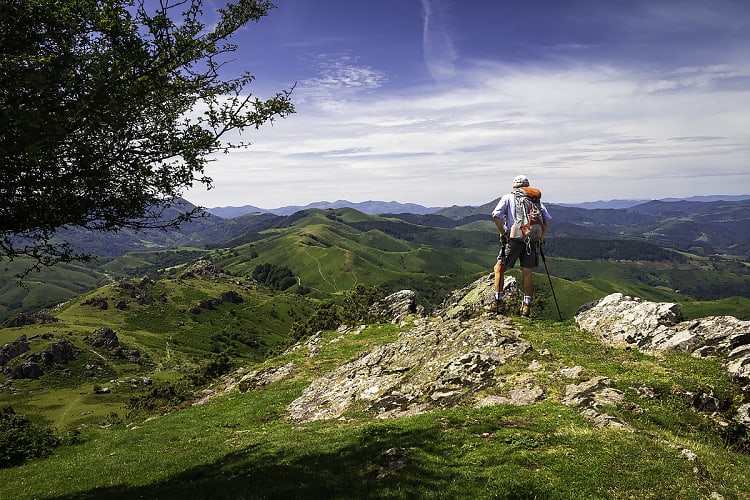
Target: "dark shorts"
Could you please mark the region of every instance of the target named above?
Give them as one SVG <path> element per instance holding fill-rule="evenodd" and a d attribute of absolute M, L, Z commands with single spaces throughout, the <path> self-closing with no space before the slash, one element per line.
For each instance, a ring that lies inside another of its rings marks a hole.
<path fill-rule="evenodd" d="M 520 260 L 520 264 L 522 268 L 532 268 L 537 267 L 539 263 L 538 252 L 538 243 L 531 243 L 528 247 L 524 241 L 510 239 L 506 247 L 506 252 L 505 259 L 502 266 L 507 269 L 512 268 L 515 264 L 516 260 Z M 501 260 L 501 254 L 498 255 L 498 260 Z"/>

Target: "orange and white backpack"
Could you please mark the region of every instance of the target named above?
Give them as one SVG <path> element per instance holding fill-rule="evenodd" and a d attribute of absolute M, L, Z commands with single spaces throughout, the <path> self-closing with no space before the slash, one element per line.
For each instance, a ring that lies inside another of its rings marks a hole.
<path fill-rule="evenodd" d="M 516 212 L 515 221 L 513 225 L 510 229 L 510 238 L 524 241 L 527 243 L 533 243 L 541 240 L 543 232 L 542 228 L 544 224 L 541 207 L 541 190 L 530 187 L 520 187 L 513 190 Z"/>

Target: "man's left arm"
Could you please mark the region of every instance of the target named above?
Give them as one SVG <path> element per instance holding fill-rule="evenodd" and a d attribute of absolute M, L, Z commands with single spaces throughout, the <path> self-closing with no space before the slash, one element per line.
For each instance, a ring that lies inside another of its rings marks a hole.
<path fill-rule="evenodd" d="M 540 204 L 542 211 L 542 216 L 543 220 L 541 241 L 544 242 L 545 237 L 551 223 L 552 218 L 544 205 Z"/>

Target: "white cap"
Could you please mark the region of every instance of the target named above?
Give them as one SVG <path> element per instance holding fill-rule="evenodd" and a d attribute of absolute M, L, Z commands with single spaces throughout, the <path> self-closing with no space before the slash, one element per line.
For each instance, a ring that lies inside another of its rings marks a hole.
<path fill-rule="evenodd" d="M 516 188 L 524 186 L 528 187 L 530 185 L 529 182 L 528 178 L 524 175 L 519 175 L 514 178 L 513 183 L 513 188 Z"/>

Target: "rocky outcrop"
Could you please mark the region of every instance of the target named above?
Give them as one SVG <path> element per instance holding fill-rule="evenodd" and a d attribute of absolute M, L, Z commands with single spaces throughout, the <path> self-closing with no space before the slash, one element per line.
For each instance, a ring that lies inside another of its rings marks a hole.
<path fill-rule="evenodd" d="M 416 326 L 402 333 L 395 342 L 379 346 L 313 382 L 300 397 L 289 405 L 288 410 L 292 419 L 298 421 L 310 421 L 337 417 L 354 402 L 365 402 L 368 411 L 380 418 L 390 418 L 419 413 L 436 406 L 451 406 L 470 399 L 479 391 L 498 382 L 495 372 L 497 367 L 527 352 L 531 348 L 528 343 L 520 339 L 510 323 L 503 320 L 487 320 L 482 317 L 469 320 L 418 321 Z"/>
<path fill-rule="evenodd" d="M 492 300 L 493 275 L 488 275 L 451 294 L 431 319 L 412 316 L 413 326 L 400 334 L 396 341 L 378 346 L 315 380 L 287 408 L 290 419 L 301 422 L 338 418 L 354 404 L 378 418 L 385 419 L 418 414 L 437 407 L 448 407 L 462 404 L 480 407 L 491 405 L 529 405 L 550 397 L 559 398 L 561 404 L 573 407 L 596 426 L 635 431 L 628 423 L 617 417 L 612 409 L 622 405 L 638 406 L 625 400 L 625 393 L 616 386 L 615 381 L 578 366 L 557 366 L 554 371 L 545 373 L 546 367 L 556 354 L 545 350 L 537 353 L 521 335 L 522 326 L 504 316 L 484 315 L 482 306 Z M 749 366 L 745 354 L 748 346 L 748 323 L 731 317 L 714 317 L 686 322 L 676 304 L 659 304 L 614 294 L 580 309 L 576 318 L 581 328 L 595 335 L 606 345 L 639 349 L 651 355 L 687 350 L 695 356 L 723 356 L 728 372 L 737 377 L 745 377 Z M 679 394 L 693 411 L 715 414 L 728 410 L 731 403 L 709 392 Z M 250 390 L 288 375 L 291 367 L 281 367 L 254 373 L 243 381 L 242 390 Z M 658 390 L 635 382 L 630 388 L 636 396 L 645 400 L 664 397 Z M 292 349 L 307 348 L 312 358 L 323 348 L 323 332 Z M 737 413 L 736 423 L 749 421 L 750 407 L 744 404 Z M 510 376 L 498 367 L 512 362 L 519 368 Z M 518 291 L 511 277 L 505 284 L 506 295 Z M 384 317 L 398 321 L 399 314 Z M 341 337 L 354 333 L 340 330 Z M 399 296 L 405 299 L 410 296 L 400 292 Z"/>
<path fill-rule="evenodd" d="M 223 291 L 219 299 L 224 303 L 239 304 L 243 302 L 244 300 L 240 294 L 233 290 Z"/>
<path fill-rule="evenodd" d="M 2 372 L 10 378 L 17 379 L 25 378 L 28 379 L 38 379 L 44 372 L 44 368 L 56 365 L 64 365 L 75 358 L 80 350 L 67 340 L 63 339 L 56 343 L 48 346 L 44 351 L 28 355 L 18 363 L 7 366 Z"/>
<path fill-rule="evenodd" d="M 0 350 L 0 366 L 7 364 L 12 359 L 30 350 L 29 342 L 24 334 L 21 337 L 11 342 L 4 344 Z"/>
<path fill-rule="evenodd" d="M 112 357 L 123 359 L 127 359 L 132 363 L 141 365 L 145 363 L 141 358 L 141 353 L 136 349 L 129 349 L 120 344 L 119 339 L 115 331 L 107 327 L 103 327 L 94 331 L 90 337 L 86 336 L 83 340 L 95 348 L 107 350 Z"/>
<path fill-rule="evenodd" d="M 144 305 L 152 303 L 157 299 L 149 293 L 148 286 L 156 284 L 153 280 L 147 276 L 143 276 L 137 284 L 133 284 L 130 279 L 122 279 L 111 286 L 120 293 L 118 297 L 112 299 L 115 303 L 114 307 L 121 310 L 126 310 L 128 307 L 128 302 L 121 295 L 127 295 L 139 305 Z M 163 301 L 167 299 L 163 296 L 159 299 Z"/>
<path fill-rule="evenodd" d="M 494 274 L 490 274 L 478 279 L 467 286 L 459 290 L 452 292 L 442 303 L 436 311 L 436 315 L 451 319 L 466 319 L 480 315 L 483 311 L 483 306 L 491 303 L 494 299 Z M 516 279 L 511 276 L 505 276 L 504 283 L 504 293 L 507 300 L 512 300 L 518 297 L 519 292 Z"/>
<path fill-rule="evenodd" d="M 119 340 L 115 332 L 109 328 L 104 327 L 98 329 L 93 332 L 92 337 L 89 341 L 93 347 L 111 350 L 115 349 L 119 347 Z"/>
<path fill-rule="evenodd" d="M 238 304 L 242 303 L 244 300 L 240 294 L 234 291 L 231 290 L 222 292 L 221 296 L 217 298 L 207 298 L 200 301 L 195 305 L 189 308 L 188 312 L 192 314 L 200 314 L 202 310 L 213 310 L 225 303 Z"/>
<path fill-rule="evenodd" d="M 180 277 L 180 279 L 185 279 L 197 277 L 204 277 L 216 280 L 225 277 L 224 273 L 221 269 L 217 268 L 213 262 L 207 259 L 198 259 L 192 263 L 186 271 Z"/>
<path fill-rule="evenodd" d="M 39 323 L 45 324 L 58 322 L 58 319 L 43 312 L 34 313 L 22 312 L 10 317 L 0 324 L 0 328 L 16 328 Z"/>
<path fill-rule="evenodd" d="M 570 384 L 566 386 L 565 393 L 562 403 L 569 406 L 576 406 L 582 415 L 600 427 L 619 427 L 629 429 L 628 425 L 619 419 L 604 412 L 603 408 L 607 406 L 616 406 L 624 401 L 624 393 L 612 387 L 613 381 L 605 377 L 598 376 L 578 384 Z"/>
<path fill-rule="evenodd" d="M 416 294 L 411 290 L 402 290 L 388 296 L 372 305 L 370 309 L 370 314 L 375 318 L 387 321 L 396 324 L 400 323 L 410 316 L 424 316 L 424 307 L 418 304 L 416 298 Z"/>
<path fill-rule="evenodd" d="M 750 321 L 743 321 L 731 316 L 715 316 L 692 320 L 684 320 L 679 305 L 671 303 L 656 303 L 615 293 L 584 306 L 577 312 L 575 319 L 581 329 L 595 335 L 604 343 L 611 346 L 636 348 L 645 353 L 655 355 L 674 352 L 688 352 L 697 357 L 715 356 L 722 358 L 725 368 L 730 375 L 745 380 L 750 379 Z"/>
<path fill-rule="evenodd" d="M 95 307 L 100 310 L 106 310 L 110 307 L 108 301 L 106 297 L 93 297 L 81 303 L 82 305 Z"/>
<path fill-rule="evenodd" d="M 250 390 L 257 389 L 283 379 L 289 376 L 294 372 L 295 366 L 292 362 L 280 367 L 274 367 L 252 372 L 244 376 L 239 380 L 238 384 L 240 392 L 246 392 Z"/>

